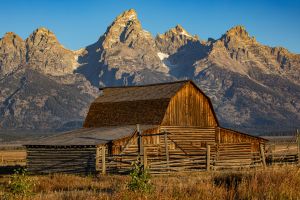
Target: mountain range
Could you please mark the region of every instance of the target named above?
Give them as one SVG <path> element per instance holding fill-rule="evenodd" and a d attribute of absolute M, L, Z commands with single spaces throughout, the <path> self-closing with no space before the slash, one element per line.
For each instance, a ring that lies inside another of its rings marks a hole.
<path fill-rule="evenodd" d="M 197 35 L 191 35 L 182 26 L 178 25 L 164 33 L 153 37 L 148 31 L 144 30 L 134 9 L 130 9 L 118 16 L 95 43 L 81 49 L 74 51 L 65 48 L 51 31 L 45 28 L 38 28 L 25 41 L 13 32 L 6 33 L 0 40 L 0 126 L 4 129 L 21 129 L 64 130 L 80 127 L 90 104 L 99 94 L 98 87 L 122 85 L 136 85 L 172 81 L 186 79 L 192 79 L 211 99 L 220 122 L 224 126 L 255 134 L 266 132 L 292 130 L 300 126 L 300 55 L 291 53 L 287 49 L 280 47 L 270 47 L 259 43 L 254 37 L 250 36 L 244 26 L 237 26 L 230 29 L 218 39 L 201 40 Z"/>

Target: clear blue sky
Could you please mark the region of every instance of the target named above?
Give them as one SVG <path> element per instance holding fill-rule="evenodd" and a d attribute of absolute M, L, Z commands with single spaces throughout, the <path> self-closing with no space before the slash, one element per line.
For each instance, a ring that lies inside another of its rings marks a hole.
<path fill-rule="evenodd" d="M 206 39 L 209 37 L 218 38 L 230 28 L 240 24 L 244 25 L 250 34 L 255 37 L 261 43 L 272 46 L 282 46 L 287 48 L 294 53 L 300 53 L 300 1 L 294 0 L 253 0 L 249 1 L 245 0 L 208 0 L 206 1 L 196 0 L 91 0 L 5 0 L 0 0 L 1 11 L 0 12 L 0 38 L 7 32 L 13 31 L 25 39 L 33 30 L 41 26 L 46 27 L 53 31 L 64 46 L 71 49 L 77 49 L 93 43 L 101 36 L 117 15 L 128 9 L 133 8 L 137 11 L 139 19 L 141 20 L 143 28 L 151 32 L 154 36 L 158 33 L 164 32 L 177 24 L 181 24 L 186 30 L 192 34 L 197 34 L 202 39 Z"/>

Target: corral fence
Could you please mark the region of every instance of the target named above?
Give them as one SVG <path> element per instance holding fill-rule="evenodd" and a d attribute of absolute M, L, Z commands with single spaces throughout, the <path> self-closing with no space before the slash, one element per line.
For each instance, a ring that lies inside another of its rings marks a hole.
<path fill-rule="evenodd" d="M 102 172 L 102 174 L 128 174 L 132 168 L 132 162 L 142 162 L 145 168 L 147 168 L 151 174 L 163 174 L 175 172 L 207 171 L 214 170 L 234 169 L 257 168 L 266 167 L 266 159 L 264 153 L 264 147 L 260 146 L 262 151 L 256 152 L 251 152 L 251 143 L 238 143 L 236 144 L 209 144 L 205 147 L 199 147 L 199 151 L 192 154 L 185 154 L 169 151 L 168 146 L 166 146 L 165 150 L 158 155 L 158 154 L 151 151 L 151 147 L 144 147 L 142 153 L 138 153 L 111 155 L 108 156 L 108 150 L 104 147 L 101 148 L 97 158 L 96 170 Z"/>
<path fill-rule="evenodd" d="M 172 150 L 172 138 L 166 134 L 162 136 L 162 142 L 163 148 L 160 148 L 159 154 L 153 146 L 141 146 L 137 147 L 138 151 L 134 151 L 125 154 L 109 155 L 105 146 L 103 146 L 97 154 L 98 156 L 96 170 L 100 171 L 104 174 L 121 173 L 129 173 L 132 168 L 132 163 L 139 161 L 148 169 L 151 174 L 162 174 L 176 172 L 207 171 L 214 170 L 235 170 L 255 168 L 263 168 L 272 165 L 299 164 L 300 146 L 300 134 L 297 132 L 294 136 L 284 137 L 273 137 L 273 139 L 269 138 L 269 142 L 260 144 L 259 148 L 253 149 L 253 143 L 248 142 L 238 143 L 207 143 L 205 147 L 198 146 L 196 149 L 194 145 L 189 151 L 176 151 Z"/>
<path fill-rule="evenodd" d="M 285 165 L 296 164 L 300 164 L 299 160 L 300 154 L 300 134 L 297 129 L 297 131 L 294 135 L 290 136 L 282 136 L 264 137 L 270 141 L 266 144 L 265 150 L 266 152 L 266 161 L 267 165 Z"/>

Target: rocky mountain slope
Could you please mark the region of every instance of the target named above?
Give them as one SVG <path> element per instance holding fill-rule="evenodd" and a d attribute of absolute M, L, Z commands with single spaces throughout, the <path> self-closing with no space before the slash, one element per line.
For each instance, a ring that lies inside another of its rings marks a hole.
<path fill-rule="evenodd" d="M 157 49 L 155 45 L 155 41 L 151 34 L 143 29 L 140 22 L 137 18 L 137 13 L 133 10 L 128 10 L 117 17 L 113 23 L 109 26 L 103 36 L 95 43 L 84 49 L 78 60 L 80 65 L 76 72 L 84 74 L 91 82 L 94 86 L 117 85 L 146 84 L 147 83 L 169 81 L 175 80 L 168 73 L 168 69 L 161 61 L 157 53 Z"/>
<path fill-rule="evenodd" d="M 181 79 L 193 79 L 206 94 L 211 97 L 218 116 L 222 125 L 252 133 L 287 130 L 291 130 L 300 126 L 300 55 L 291 53 L 282 47 L 269 47 L 261 44 L 248 34 L 243 26 L 237 26 L 229 30 L 218 39 L 200 40 L 198 36 L 189 34 L 180 24 L 155 38 L 147 31 L 143 29 L 135 11 L 131 9 L 119 15 L 102 36 L 93 44 L 76 51 L 72 51 L 63 47 L 52 32 L 44 28 L 37 29 L 24 41 L 14 33 L 7 33 L 0 41 L 0 123 L 2 127 L 9 128 L 62 129 L 80 123 L 84 117 L 89 104 L 97 94 L 96 87 L 103 86 L 140 84 L 170 81 Z"/>
<path fill-rule="evenodd" d="M 0 41 L 0 127 L 12 129 L 39 129 L 64 130 L 76 127 L 80 127 L 87 112 L 88 106 L 93 99 L 97 96 L 97 89 L 90 84 L 83 75 L 77 74 L 73 74 L 74 67 L 77 63 L 76 54 L 73 52 L 64 48 L 57 40 L 54 34 L 45 28 L 41 28 L 34 31 L 24 42 L 20 37 L 13 33 L 7 33 Z"/>

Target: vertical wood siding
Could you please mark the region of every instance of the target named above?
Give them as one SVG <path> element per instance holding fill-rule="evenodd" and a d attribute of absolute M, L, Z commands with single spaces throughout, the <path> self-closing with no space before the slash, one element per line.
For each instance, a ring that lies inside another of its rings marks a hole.
<path fill-rule="evenodd" d="M 213 127 L 217 126 L 217 121 L 213 113 L 213 109 L 209 103 L 209 99 L 202 94 L 198 89 L 196 89 L 194 85 L 189 83 L 182 87 L 170 101 L 169 105 L 165 114 L 162 124 L 164 126 L 186 126 L 209 127 Z"/>

